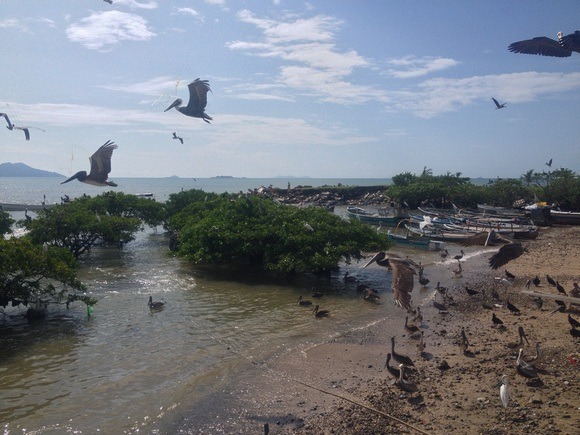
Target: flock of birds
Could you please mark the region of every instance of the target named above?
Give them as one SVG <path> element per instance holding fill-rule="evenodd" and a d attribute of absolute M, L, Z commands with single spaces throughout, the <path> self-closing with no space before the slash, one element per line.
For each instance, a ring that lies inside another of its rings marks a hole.
<path fill-rule="evenodd" d="M 402 258 L 395 254 L 379 252 L 370 259 L 362 268 L 374 263 L 391 271 L 392 276 L 391 281 L 392 291 L 395 304 L 401 307 L 414 316 L 410 324 L 408 315 L 405 319 L 404 327 L 411 337 L 419 340 L 417 347 L 420 355 L 425 359 L 429 359 L 425 351 L 426 347 L 423 332 L 420 327 L 424 318 L 419 307 L 413 309 L 410 296 L 414 286 L 414 276 L 418 274 L 421 286 L 425 286 L 430 282 L 423 274 L 423 266 L 408 258 Z M 498 269 L 523 254 L 527 250 L 519 244 L 502 237 L 493 231 L 478 233 L 465 242 L 465 246 L 474 245 L 503 245 L 489 259 L 488 264 L 493 269 Z M 517 352 L 516 369 L 518 374 L 533 381 L 538 385 L 543 385 L 540 376 L 541 371 L 535 366 L 540 358 L 540 342 L 535 344 L 535 355 L 525 355 L 524 348 L 531 345 L 523 327 L 518 326 L 518 342 L 508 343 L 507 347 Z M 385 366 L 387 370 L 395 379 L 394 384 L 404 391 L 409 392 L 419 391 L 417 385 L 404 376 L 404 367 L 413 368 L 415 363 L 409 356 L 395 352 L 395 337 L 391 337 L 391 351 L 387 355 Z M 465 285 L 465 292 L 470 297 L 478 296 L 482 298 L 482 307 L 490 309 L 504 305 L 512 315 L 520 315 L 520 309 L 510 302 L 507 293 L 507 287 L 515 281 L 516 277 L 507 270 L 503 270 L 506 275 L 495 280 L 506 285 L 505 305 L 489 304 L 484 290 L 474 290 Z M 447 289 L 438 282 L 433 303 L 440 313 L 446 314 L 452 299 Z M 467 356 L 476 356 L 469 351 L 470 345 L 465 329 L 463 327 L 458 335 L 457 343 L 462 353 Z M 507 374 L 501 377 L 500 398 L 504 407 L 508 406 L 510 390 Z M 568 321 L 571 325 L 570 334 L 575 338 L 580 338 L 580 322 L 568 313 Z M 546 282 L 564 296 L 569 295 L 560 283 L 546 274 Z M 491 318 L 492 326 L 502 331 L 507 330 L 502 319 L 494 312 Z M 456 259 L 460 267 L 460 261 L 464 256 L 464 250 L 452 257 L 447 250 L 442 250 L 440 254 L 442 259 Z M 568 308 L 564 302 L 556 299 L 557 308 L 553 311 L 566 312 Z M 537 276 L 526 283 L 526 287 L 540 286 L 541 279 Z M 571 296 L 580 297 L 580 286 L 574 282 L 574 287 L 570 292 Z M 500 303 L 500 296 L 494 281 L 492 299 Z M 538 308 L 542 308 L 542 299 L 538 297 L 534 300 Z M 437 296 L 443 297 L 443 302 L 437 302 Z M 392 360 L 398 363 L 397 368 L 391 365 Z"/>

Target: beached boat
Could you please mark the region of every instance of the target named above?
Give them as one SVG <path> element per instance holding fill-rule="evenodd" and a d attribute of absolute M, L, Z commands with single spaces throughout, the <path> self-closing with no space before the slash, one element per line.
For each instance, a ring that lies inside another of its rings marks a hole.
<path fill-rule="evenodd" d="M 388 229 L 387 234 L 390 240 L 399 245 L 407 246 L 418 249 L 429 250 L 438 250 L 443 242 L 431 240 L 427 237 L 415 236 L 406 228 L 402 229 L 400 228 L 401 224 L 409 221 L 406 219 L 402 219 L 394 229 Z"/>
<path fill-rule="evenodd" d="M 356 206 L 347 206 L 346 212 L 348 217 L 357 219 L 365 223 L 384 226 L 396 226 L 400 221 L 406 217 L 398 208 L 386 207 L 378 208 L 376 213 Z"/>
<path fill-rule="evenodd" d="M 579 225 L 580 225 L 580 212 L 576 212 L 555 210 L 551 209 L 550 214 L 555 224 Z"/>

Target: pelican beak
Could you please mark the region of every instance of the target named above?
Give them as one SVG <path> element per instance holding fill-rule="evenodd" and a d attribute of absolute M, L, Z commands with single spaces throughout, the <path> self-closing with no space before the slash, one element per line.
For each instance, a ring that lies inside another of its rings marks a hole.
<path fill-rule="evenodd" d="M 69 182 L 71 181 L 79 178 L 80 172 L 79 172 L 75 174 L 65 181 L 60 183 L 60 184 L 64 184 Z"/>
<path fill-rule="evenodd" d="M 178 106 L 181 105 L 182 101 L 182 100 L 178 98 L 166 109 L 165 110 L 164 112 L 166 112 L 173 108 Z"/>
<path fill-rule="evenodd" d="M 377 260 L 381 254 L 381 252 L 375 254 L 375 256 L 368 262 L 363 266 L 363 270 L 365 268 Z"/>

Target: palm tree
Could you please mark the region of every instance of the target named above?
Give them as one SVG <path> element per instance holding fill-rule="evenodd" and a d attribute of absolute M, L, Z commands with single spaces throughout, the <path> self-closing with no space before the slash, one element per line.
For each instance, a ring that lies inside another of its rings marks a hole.
<path fill-rule="evenodd" d="M 521 176 L 521 180 L 529 187 L 532 183 L 534 180 L 534 171 L 535 170 L 531 169 L 529 170 Z"/>

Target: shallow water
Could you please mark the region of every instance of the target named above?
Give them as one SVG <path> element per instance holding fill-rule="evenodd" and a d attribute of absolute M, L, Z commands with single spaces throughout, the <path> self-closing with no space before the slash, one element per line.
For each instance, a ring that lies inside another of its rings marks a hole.
<path fill-rule="evenodd" d="M 29 325 L 24 317 L 25 307 L 7 308 L 0 320 L 0 418 L 4 433 L 138 433 L 162 433 L 180 415 L 191 413 L 205 417 L 227 407 L 230 396 L 227 388 L 252 371 L 252 363 L 323 342 L 336 335 L 384 318 L 401 318 L 401 312 L 387 292 L 390 287 L 390 274 L 376 265 L 361 271 L 362 264 L 345 265 L 329 281 L 309 277 L 272 279 L 247 273 L 200 270 L 167 255 L 167 240 L 165 235 L 148 230 L 122 249 L 94 249 L 85 259 L 78 278 L 89 286 L 89 293 L 99 299 L 92 317 L 88 318 L 84 304 L 76 303 L 68 310 L 63 306 L 51 306 L 48 318 L 40 324 Z M 435 265 L 440 259 L 436 253 L 399 248 L 399 252 L 423 263 L 428 269 L 431 282 L 450 280 L 449 265 Z M 296 304 L 299 294 L 309 298 L 312 288 L 323 290 L 325 295 L 319 302 L 322 307 L 333 314 L 322 322 L 316 320 L 309 309 Z M 370 304 L 359 297 L 355 283 L 344 283 L 343 276 L 346 271 L 359 280 L 380 291 L 381 304 Z M 161 312 L 151 312 L 146 305 L 149 295 L 167 303 Z M 417 301 L 431 293 L 416 287 L 414 297 Z"/>

